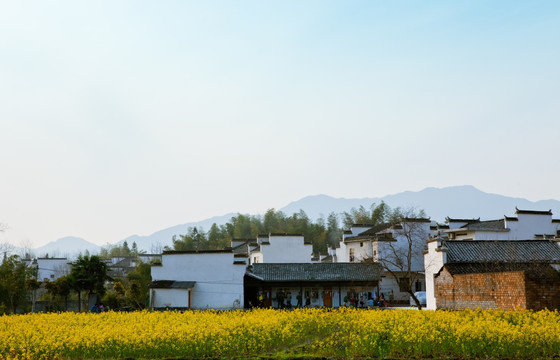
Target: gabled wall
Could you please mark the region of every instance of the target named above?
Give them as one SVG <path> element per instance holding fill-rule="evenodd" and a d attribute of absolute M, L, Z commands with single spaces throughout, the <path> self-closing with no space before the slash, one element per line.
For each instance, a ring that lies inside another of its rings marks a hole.
<path fill-rule="evenodd" d="M 260 251 L 263 263 L 310 263 L 312 256 L 312 244 L 304 244 L 304 237 L 301 235 L 280 235 L 270 234 L 268 243 L 264 242 L 260 243 Z"/>
<path fill-rule="evenodd" d="M 191 309 L 204 309 L 208 308 L 219 309 L 232 309 L 243 305 L 243 279 L 245 272 L 246 264 L 234 264 L 234 254 L 230 252 L 212 252 L 190 253 L 172 252 L 162 254 L 162 266 L 152 266 L 152 280 L 196 281 L 191 293 Z M 186 300 L 181 307 L 188 307 Z M 157 297 L 158 289 L 154 289 Z"/>

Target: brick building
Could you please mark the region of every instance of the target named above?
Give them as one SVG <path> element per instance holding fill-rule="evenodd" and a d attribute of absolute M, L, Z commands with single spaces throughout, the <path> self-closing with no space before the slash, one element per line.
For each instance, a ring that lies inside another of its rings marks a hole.
<path fill-rule="evenodd" d="M 446 263 L 434 277 L 434 292 L 438 309 L 491 308 L 540 310 L 545 308 L 552 309 L 560 309 L 560 276 L 557 268 L 560 263 L 560 249 L 555 241 L 537 240 L 521 241 L 447 241 L 439 248 L 446 256 Z"/>

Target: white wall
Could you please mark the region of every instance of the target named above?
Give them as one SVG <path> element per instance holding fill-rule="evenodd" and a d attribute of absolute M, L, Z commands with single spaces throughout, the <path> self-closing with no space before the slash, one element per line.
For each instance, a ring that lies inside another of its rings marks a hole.
<path fill-rule="evenodd" d="M 312 256 L 312 244 L 304 244 L 304 237 L 300 235 L 295 236 L 289 235 L 271 235 L 269 238 L 269 244 L 267 245 L 261 242 L 260 251 L 262 254 L 262 263 L 310 263 Z"/>
<path fill-rule="evenodd" d="M 159 308 L 174 308 L 181 307 L 188 308 L 188 303 L 189 289 L 150 289 L 150 303 L 152 307 Z"/>
<path fill-rule="evenodd" d="M 533 239 L 535 234 L 547 234 L 556 235 L 556 226 L 552 222 L 552 215 L 544 214 L 525 214 L 521 213 L 517 215 L 518 221 L 507 221 L 507 227 L 511 229 L 511 240 L 522 240 Z"/>
<path fill-rule="evenodd" d="M 371 240 L 370 242 L 365 240 L 360 242 L 356 241 L 349 242 L 345 243 L 346 247 L 348 262 L 350 262 L 350 249 L 354 249 L 354 262 L 360 262 L 365 259 L 371 259 L 373 256 Z"/>
<path fill-rule="evenodd" d="M 426 291 L 427 304 L 426 307 L 428 309 L 435 310 L 437 306 L 435 295 L 434 276 L 443 267 L 444 263 L 443 253 L 435 250 L 441 245 L 440 241 L 435 240 L 428 243 L 428 252 L 424 256 L 425 275 Z"/>
<path fill-rule="evenodd" d="M 37 258 L 38 271 L 37 280 L 40 281 L 44 281 L 45 278 L 50 281 L 54 281 L 60 277 L 70 274 L 71 266 L 66 258 Z"/>
<path fill-rule="evenodd" d="M 208 308 L 219 309 L 234 309 L 239 303 L 242 308 L 244 302 L 243 295 L 243 282 L 246 266 L 233 264 L 234 258 L 233 253 L 227 252 L 220 252 L 216 253 L 171 253 L 162 255 L 162 266 L 152 266 L 152 278 L 154 280 L 196 281 L 191 294 L 191 309 L 204 309 Z M 156 289 L 156 298 L 160 290 Z"/>

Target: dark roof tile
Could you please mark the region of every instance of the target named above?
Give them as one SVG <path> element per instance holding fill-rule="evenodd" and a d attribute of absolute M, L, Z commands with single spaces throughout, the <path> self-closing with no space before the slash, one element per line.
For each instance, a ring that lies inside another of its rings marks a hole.
<path fill-rule="evenodd" d="M 498 241 L 446 241 L 445 245 L 447 249 L 447 263 L 474 263 L 497 262 L 516 262 L 520 263 L 529 262 L 545 262 L 556 263 L 560 262 L 560 249 L 555 242 L 547 240 L 524 240 L 520 241 L 508 240 L 502 240 Z"/>
<path fill-rule="evenodd" d="M 194 281 L 183 281 L 163 280 L 156 280 L 158 281 L 154 281 L 148 286 L 151 288 L 158 288 L 163 289 L 161 288 L 174 289 L 189 289 L 194 287 L 195 283 Z"/>
<path fill-rule="evenodd" d="M 382 266 L 377 263 L 284 263 L 280 264 L 272 263 L 256 263 L 247 269 L 247 275 L 263 281 L 277 281 L 281 282 L 298 281 L 376 281 L 380 280 L 383 273 Z"/>

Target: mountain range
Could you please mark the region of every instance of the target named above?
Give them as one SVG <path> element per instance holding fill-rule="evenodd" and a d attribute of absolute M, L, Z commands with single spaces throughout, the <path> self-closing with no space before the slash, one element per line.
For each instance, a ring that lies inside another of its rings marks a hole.
<path fill-rule="evenodd" d="M 421 209 L 433 220 L 443 223 L 446 217 L 457 218 L 480 218 L 484 220 L 501 218 L 505 215 L 513 216 L 516 208 L 527 210 L 551 210 L 560 217 L 560 200 L 545 200 L 534 202 L 521 198 L 516 198 L 483 192 L 469 185 L 440 188 L 427 188 L 416 192 L 408 191 L 377 198 L 364 198 L 356 199 L 336 198 L 326 195 L 318 195 L 308 196 L 290 203 L 279 210 L 289 215 L 302 210 L 313 220 L 327 216 L 332 212 L 339 214 L 361 206 L 368 208 L 373 204 L 379 204 L 382 200 L 392 208 L 399 207 Z M 163 246 L 172 244 L 172 236 L 186 233 L 188 227 L 196 227 L 208 230 L 214 222 L 219 225 L 227 223 L 236 213 L 230 213 L 225 215 L 213 217 L 202 221 L 186 223 L 163 229 L 146 236 L 134 235 L 127 237 L 114 245 L 121 245 L 126 240 L 130 247 L 135 241 L 139 249 L 149 253 L 158 252 Z M 47 253 L 52 256 L 67 256 L 71 257 L 80 252 L 88 251 L 92 253 L 98 253 L 101 247 L 80 238 L 72 237 L 66 237 L 32 250 L 36 255 L 43 256 Z"/>

